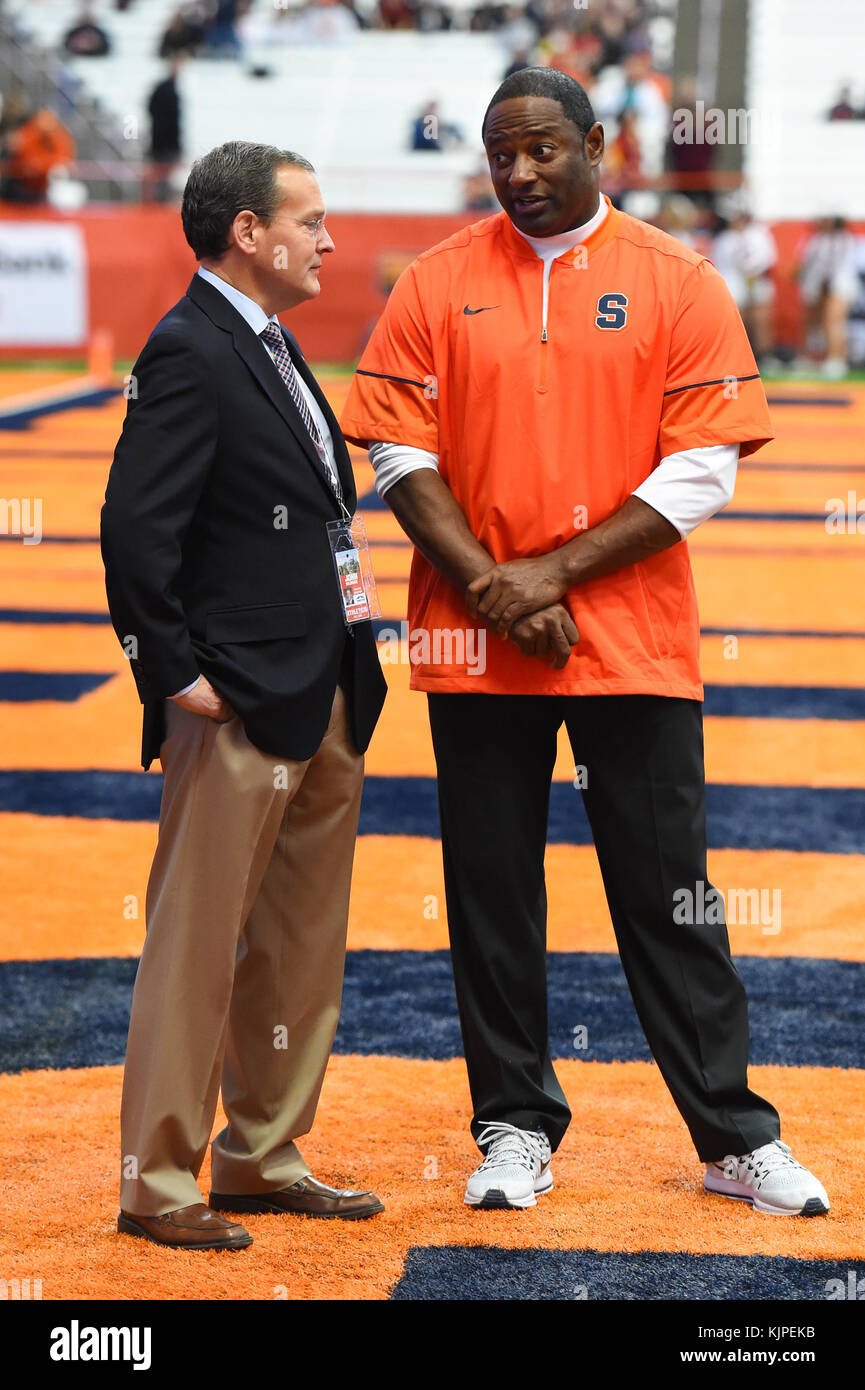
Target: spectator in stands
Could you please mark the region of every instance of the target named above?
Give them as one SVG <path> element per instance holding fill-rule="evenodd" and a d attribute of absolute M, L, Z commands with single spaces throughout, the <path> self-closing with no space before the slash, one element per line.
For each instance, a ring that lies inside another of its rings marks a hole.
<path fill-rule="evenodd" d="M 414 7 L 414 25 L 420 32 L 437 32 L 451 30 L 453 19 L 452 13 L 432 0 L 419 0 Z M 359 20 L 361 16 L 356 10 Z"/>
<path fill-rule="evenodd" d="M 473 9 L 470 17 L 469 28 L 472 32 L 487 32 L 496 31 L 501 28 L 503 20 L 503 7 L 495 3 L 482 3 Z"/>
<path fill-rule="evenodd" d="M 241 43 L 245 49 L 260 50 L 297 42 L 299 23 L 302 13 L 301 9 L 270 5 L 262 7 L 252 8 L 238 20 L 237 32 Z"/>
<path fill-rule="evenodd" d="M 570 27 L 560 25 L 550 31 L 538 45 L 543 65 L 562 72 L 579 82 L 589 92 L 595 84 L 593 65 L 600 51 L 600 46 L 595 36 L 589 33 L 575 34 Z"/>
<path fill-rule="evenodd" d="M 847 359 L 850 366 L 860 370 L 865 368 L 865 238 L 856 236 L 854 254 L 856 271 L 858 279 L 858 296 L 851 306 L 847 321 Z"/>
<path fill-rule="evenodd" d="M 593 92 L 592 101 L 599 120 L 612 122 L 622 111 L 633 109 L 637 115 L 636 130 L 640 144 L 643 169 L 648 176 L 661 172 L 668 125 L 668 102 L 664 93 L 664 78 L 653 69 L 648 41 L 643 33 L 637 31 L 626 40 L 624 66 L 603 69 Z"/>
<path fill-rule="evenodd" d="M 8 201 L 27 203 L 45 202 L 48 190 L 49 178 L 52 171 L 71 162 L 75 158 L 76 150 L 72 137 L 51 110 L 41 108 L 5 136 L 4 143 L 6 152 L 5 171 L 0 186 L 0 197 Z"/>
<path fill-rule="evenodd" d="M 625 57 L 625 48 L 628 38 L 645 20 L 644 6 L 638 4 L 628 3 L 624 0 L 603 0 L 600 14 L 591 27 L 601 43 L 601 52 L 598 64 L 598 70 L 607 67 L 620 65 Z"/>
<path fill-rule="evenodd" d="M 711 259 L 724 279 L 741 314 L 758 364 L 764 370 L 773 370 L 778 364 L 769 357 L 773 343 L 772 319 L 775 291 L 771 270 L 777 261 L 777 247 L 772 232 L 766 224 L 756 220 L 738 198 L 728 200 L 729 225 L 714 238 Z"/>
<path fill-rule="evenodd" d="M 176 80 L 187 56 L 182 50 L 172 55 L 168 75 L 154 87 L 148 100 L 148 110 L 151 122 L 151 138 L 149 156 L 152 166 L 148 173 L 144 193 L 145 201 L 166 201 L 170 191 L 170 176 L 182 155 L 181 116 L 181 99 Z"/>
<path fill-rule="evenodd" d="M 490 177 L 488 162 L 485 155 L 480 158 L 475 170 L 465 178 L 463 187 L 464 210 L 483 212 L 496 211 L 499 207 Z"/>
<path fill-rule="evenodd" d="M 711 238 L 703 220 L 706 216 L 692 199 L 681 194 L 675 193 L 665 197 L 655 221 L 660 228 L 699 254 L 711 259 Z"/>
<path fill-rule="evenodd" d="M 360 26 L 355 11 L 338 0 L 312 0 L 306 9 L 300 22 L 300 34 L 304 42 L 330 44 L 344 42 L 355 34 Z"/>
<path fill-rule="evenodd" d="M 693 77 L 683 77 L 674 91 L 672 102 L 672 125 L 666 146 L 664 166 L 668 171 L 681 176 L 681 186 L 698 205 L 710 211 L 714 210 L 714 191 L 709 184 L 718 146 L 705 140 L 706 115 L 704 105 L 698 108 L 696 104 L 696 85 Z"/>
<path fill-rule="evenodd" d="M 630 187 L 639 187 L 643 180 L 641 148 L 637 133 L 637 115 L 634 108 L 622 110 L 618 119 L 618 132 L 614 138 L 606 147 L 604 161 L 604 170 L 611 180 L 615 180 L 619 194 Z"/>
<path fill-rule="evenodd" d="M 110 42 L 107 34 L 92 18 L 92 4 L 83 3 L 77 22 L 66 33 L 62 41 L 62 48 L 71 56 L 106 56 L 110 51 Z"/>
<path fill-rule="evenodd" d="M 407 0 L 379 0 L 378 7 L 381 27 L 385 29 L 410 29 L 414 27 L 415 15 Z"/>
<path fill-rule="evenodd" d="M 0 140 L 5 141 L 5 137 L 22 125 L 30 113 L 27 98 L 22 88 L 15 88 L 7 93 L 0 94 Z"/>
<path fill-rule="evenodd" d="M 439 107 L 437 101 L 430 101 L 414 121 L 410 148 L 415 151 L 435 151 L 440 152 L 445 149 L 463 143 L 463 137 L 459 128 L 451 123 L 444 122 L 439 115 Z"/>
<path fill-rule="evenodd" d="M 851 99 L 851 89 L 849 85 L 845 85 L 840 91 L 838 99 L 829 112 L 828 120 L 861 119 L 864 114 L 853 107 Z"/>
<path fill-rule="evenodd" d="M 216 0 L 215 12 L 206 27 L 205 34 L 204 54 L 209 57 L 239 59 L 242 53 L 242 46 L 236 30 L 236 24 L 238 17 L 238 0 Z"/>
<path fill-rule="evenodd" d="M 30 111 L 25 93 L 19 88 L 8 93 L 4 92 L 0 96 L 0 200 L 21 201 L 16 184 L 11 177 L 11 165 L 14 141 L 14 135 L 29 119 Z"/>
<path fill-rule="evenodd" d="M 197 53 L 204 42 L 206 23 L 206 12 L 200 4 L 182 5 L 176 12 L 175 12 L 161 38 L 157 55 L 164 59 L 170 58 L 177 53 L 184 52 L 193 55 Z"/>
<path fill-rule="evenodd" d="M 524 49 L 519 49 L 514 53 L 511 61 L 503 74 L 503 80 L 508 77 L 517 72 L 525 69 L 532 65 L 528 51 Z"/>
<path fill-rule="evenodd" d="M 808 340 L 807 347 L 815 356 L 823 355 L 822 374 L 831 379 L 838 379 L 846 375 L 847 315 L 859 292 L 855 241 L 842 217 L 827 217 L 819 220 L 815 233 L 805 245 L 798 271 L 802 296 L 806 307 Z"/>
<path fill-rule="evenodd" d="M 502 41 L 515 56 L 519 52 L 527 55 L 531 53 L 539 36 L 540 28 L 536 15 L 531 11 L 531 7 L 512 6 L 505 8 L 500 34 Z"/>

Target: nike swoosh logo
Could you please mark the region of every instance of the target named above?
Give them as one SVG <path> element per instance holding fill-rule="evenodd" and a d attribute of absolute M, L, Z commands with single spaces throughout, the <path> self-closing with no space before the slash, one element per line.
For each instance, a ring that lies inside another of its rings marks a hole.
<path fill-rule="evenodd" d="M 463 311 L 464 315 L 472 315 L 500 307 L 498 306 L 484 306 L 476 309 L 472 309 L 467 305 L 465 305 Z"/>

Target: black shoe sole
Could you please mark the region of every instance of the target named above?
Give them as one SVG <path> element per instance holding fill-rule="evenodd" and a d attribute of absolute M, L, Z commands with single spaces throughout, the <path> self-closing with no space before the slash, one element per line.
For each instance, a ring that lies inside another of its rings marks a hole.
<path fill-rule="evenodd" d="M 800 1216 L 812 1217 L 829 1214 L 829 1207 L 824 1204 L 821 1199 L 816 1197 L 809 1199 L 799 1213 Z"/>
<path fill-rule="evenodd" d="M 810 1218 L 829 1214 L 830 1208 L 816 1197 L 808 1200 L 800 1211 L 791 1214 L 797 1216 Z M 704 1186 L 704 1192 L 709 1195 L 714 1195 L 735 1201 L 741 1201 L 751 1205 L 759 1215 L 773 1214 L 759 1211 L 756 1207 L 752 1198 L 743 1194 L 720 1192 Z"/>
<path fill-rule="evenodd" d="M 517 1206 L 511 1203 L 506 1197 L 503 1191 L 499 1189 L 489 1189 L 479 1203 L 469 1203 L 470 1209 L 475 1210 L 500 1210 L 519 1211 L 531 1209 Z"/>
<path fill-rule="evenodd" d="M 233 1214 L 270 1214 L 309 1217 L 315 1219 L 335 1219 L 347 1221 L 363 1220 L 382 1213 L 386 1209 L 380 1201 L 374 1207 L 354 1212 L 326 1212 L 294 1211 L 267 1201 L 265 1198 L 210 1193 L 208 1204 L 213 1210 Z"/>
<path fill-rule="evenodd" d="M 240 1250 L 252 1245 L 253 1237 L 247 1233 L 243 1236 L 212 1242 L 197 1244 L 180 1244 L 159 1240 L 130 1218 L 121 1214 L 117 1221 L 117 1229 L 120 1233 L 147 1240 L 161 1247 L 177 1250 L 197 1251 L 224 1250 Z"/>

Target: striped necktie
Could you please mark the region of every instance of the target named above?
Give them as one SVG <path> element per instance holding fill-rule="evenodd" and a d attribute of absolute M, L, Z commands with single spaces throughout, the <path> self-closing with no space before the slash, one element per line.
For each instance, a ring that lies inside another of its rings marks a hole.
<path fill-rule="evenodd" d="M 292 399 L 311 438 L 324 469 L 331 487 L 340 503 L 343 499 L 339 479 L 331 462 L 298 380 L 297 373 L 289 353 L 280 326 L 271 320 L 260 336 L 271 353 L 278 371 Z"/>

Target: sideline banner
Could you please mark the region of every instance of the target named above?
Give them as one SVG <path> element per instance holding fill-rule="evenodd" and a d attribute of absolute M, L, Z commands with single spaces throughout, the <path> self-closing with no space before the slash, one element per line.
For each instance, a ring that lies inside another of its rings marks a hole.
<path fill-rule="evenodd" d="M 197 265 L 185 240 L 177 207 L 157 204 L 141 206 L 97 204 L 74 215 L 41 208 L 38 217 L 11 204 L 0 209 L 0 360 L 49 357 L 61 347 L 83 350 L 92 332 L 109 332 L 117 360 L 134 361 L 155 324 L 185 292 Z M 327 224 L 336 244 L 335 254 L 324 259 L 321 296 L 299 306 L 285 319 L 310 362 L 353 363 L 359 356 L 397 275 L 415 256 L 481 216 L 477 211 L 458 214 L 332 214 Z M 779 342 L 797 345 L 803 340 L 803 316 L 798 285 L 792 274 L 813 224 L 801 220 L 771 224 L 780 255 L 775 270 L 774 327 Z M 31 268 L 39 250 L 59 256 L 65 270 Z M 865 221 L 851 224 L 855 236 L 865 235 Z"/>
<path fill-rule="evenodd" d="M 81 226 L 55 221 L 0 220 L 0 347 L 81 347 L 88 339 L 88 305 L 86 244 Z"/>

